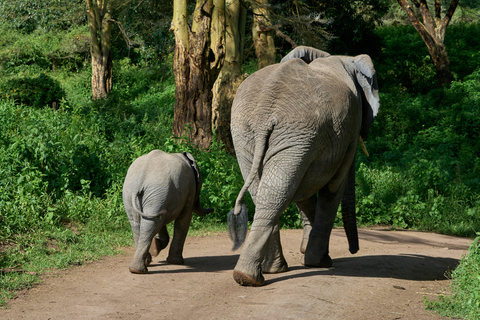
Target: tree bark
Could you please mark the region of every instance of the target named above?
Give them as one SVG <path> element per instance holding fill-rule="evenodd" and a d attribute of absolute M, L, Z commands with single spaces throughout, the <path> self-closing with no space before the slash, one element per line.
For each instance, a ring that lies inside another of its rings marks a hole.
<path fill-rule="evenodd" d="M 434 16 L 431 14 L 426 0 L 411 0 L 417 11 L 422 16 L 423 24 L 418 18 L 416 13 L 413 8 L 407 0 L 396 0 L 405 12 L 412 25 L 418 32 L 428 48 L 430 55 L 436 68 L 439 84 L 443 86 L 449 83 L 453 80 L 453 76 L 450 70 L 450 61 L 444 43 L 446 29 L 453 15 L 458 4 L 459 0 L 452 0 L 448 10 L 443 18 L 441 16 L 441 0 L 434 0 L 435 10 Z"/>
<path fill-rule="evenodd" d="M 213 88 L 212 115 L 212 125 L 215 130 L 217 138 L 222 142 L 227 152 L 234 155 L 234 150 L 230 130 L 230 124 L 231 108 L 235 94 L 244 77 L 241 71 L 243 59 L 246 18 L 246 10 L 241 4 L 240 0 L 228 0 L 226 3 L 224 26 L 225 59 L 223 66 Z"/>
<path fill-rule="evenodd" d="M 173 134 L 178 137 L 186 134 L 191 142 L 202 148 L 208 148 L 212 140 L 212 91 L 213 84 L 219 73 L 223 60 L 223 46 L 217 42 L 211 46 L 212 15 L 214 10 L 213 0 L 197 0 L 191 31 L 188 30 L 186 4 L 186 0 L 175 0 L 174 7 L 174 18 L 172 22 L 176 40 L 176 48 L 174 62 L 174 69 L 176 86 Z M 190 127 L 187 131 L 185 126 Z"/>
<path fill-rule="evenodd" d="M 267 9 L 268 4 L 268 0 L 257 0 L 253 7 L 254 20 L 252 30 L 252 37 L 254 42 L 255 50 L 258 61 L 258 70 L 266 66 L 276 63 L 276 51 L 274 41 L 275 31 L 272 29 L 267 27 L 272 25 L 270 13 Z"/>
<path fill-rule="evenodd" d="M 106 98 L 107 94 L 112 89 L 113 69 L 111 53 L 111 25 L 112 21 L 111 14 L 111 2 L 108 0 L 100 0 L 94 1 L 90 0 L 86 0 L 87 8 L 87 17 L 90 36 L 90 40 L 92 63 L 92 77 L 91 81 L 92 87 L 92 99 L 94 100 L 102 98 Z"/>

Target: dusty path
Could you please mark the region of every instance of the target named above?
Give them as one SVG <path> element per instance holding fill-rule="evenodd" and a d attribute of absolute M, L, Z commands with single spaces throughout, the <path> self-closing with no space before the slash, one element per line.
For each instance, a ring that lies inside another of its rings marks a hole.
<path fill-rule="evenodd" d="M 128 267 L 133 251 L 132 247 L 125 249 L 126 255 L 121 255 L 47 276 L 43 284 L 21 293 L 9 303 L 9 309 L 0 310 L 0 319 L 221 319 L 441 319 L 438 315 L 424 309 L 423 296 L 433 299 L 449 285 L 444 276 L 446 270 L 453 269 L 466 251 L 471 240 L 434 234 L 409 231 L 390 231 L 377 229 L 360 229 L 360 252 L 354 255 L 349 254 L 343 229 L 335 229 L 332 235 L 330 252 L 334 262 L 334 269 L 312 269 L 301 266 L 299 249 L 302 230 L 286 230 L 281 233 L 284 253 L 291 269 L 285 273 L 265 276 L 267 283 L 264 287 L 254 288 L 237 286 L 232 277 L 232 271 L 238 258 L 238 252 L 232 252 L 230 240 L 225 233 L 204 237 L 188 237 L 184 254 L 186 264 L 182 266 L 165 264 L 166 252 L 162 251 L 151 266 L 149 275 L 133 275 L 128 272 Z"/>

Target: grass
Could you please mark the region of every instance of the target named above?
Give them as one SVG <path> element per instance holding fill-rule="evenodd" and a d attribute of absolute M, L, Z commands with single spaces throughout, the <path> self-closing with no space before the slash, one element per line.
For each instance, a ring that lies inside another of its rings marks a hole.
<path fill-rule="evenodd" d="M 462 259 L 458 267 L 451 273 L 451 294 L 440 296 L 438 300 L 430 300 L 424 299 L 427 309 L 434 310 L 444 316 L 458 318 L 476 320 L 480 319 L 479 309 L 480 311 L 480 236 L 475 239 L 468 252 Z"/>

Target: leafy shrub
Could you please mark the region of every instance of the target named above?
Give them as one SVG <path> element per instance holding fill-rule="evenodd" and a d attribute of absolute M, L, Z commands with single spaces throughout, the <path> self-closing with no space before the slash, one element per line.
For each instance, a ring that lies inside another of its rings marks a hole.
<path fill-rule="evenodd" d="M 11 73 L 18 74 L 36 74 L 50 70 L 54 71 L 60 68 L 64 68 L 70 71 L 78 71 L 82 69 L 85 62 L 90 55 L 88 32 L 88 28 L 84 26 L 73 28 L 67 31 L 59 30 L 52 32 L 48 32 L 40 29 L 30 34 L 26 34 L 0 26 L 0 65 L 8 74 L 11 78 Z"/>
<path fill-rule="evenodd" d="M 462 258 L 458 267 L 451 273 L 452 283 L 451 281 L 452 291 L 451 295 L 445 296 L 440 296 L 438 301 L 424 300 L 428 309 L 434 310 L 445 316 L 466 319 L 479 319 L 480 301 L 480 237 L 477 237 L 469 249 L 469 253 Z"/>
<path fill-rule="evenodd" d="M 424 95 L 414 96 L 406 92 L 384 92 L 381 97 L 382 105 L 379 115 L 374 124 L 367 146 L 372 156 L 368 159 L 361 155 L 358 160 L 357 182 L 359 219 L 362 224 L 385 223 L 401 227 L 418 228 L 459 235 L 473 235 L 480 227 L 480 218 L 476 215 L 480 198 L 479 160 L 480 156 L 479 134 L 480 120 L 480 68 L 463 80 L 455 82 L 448 88 L 436 89 Z"/>
<path fill-rule="evenodd" d="M 28 77 L 24 78 L 14 78 L 0 84 L 0 97 L 7 99 L 11 99 L 18 103 L 39 108 L 41 107 L 48 106 L 53 107 L 55 110 L 60 101 L 65 98 L 65 93 L 60 84 L 60 83 L 49 76 L 42 73 L 38 76 L 33 78 Z"/>

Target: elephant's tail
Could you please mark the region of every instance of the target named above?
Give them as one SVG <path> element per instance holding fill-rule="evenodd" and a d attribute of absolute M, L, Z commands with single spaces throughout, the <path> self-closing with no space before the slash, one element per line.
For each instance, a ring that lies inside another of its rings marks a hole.
<path fill-rule="evenodd" d="M 237 249 L 242 245 L 245 240 L 248 227 L 248 213 L 244 201 L 244 197 L 248 189 L 251 185 L 259 172 L 264 158 L 266 146 L 266 142 L 273 128 L 273 127 L 269 130 L 265 131 L 265 134 L 260 134 L 256 137 L 255 144 L 254 154 L 250 171 L 240 192 L 236 199 L 235 206 L 229 213 L 227 219 L 228 230 L 230 239 L 234 242 L 233 250 Z"/>

